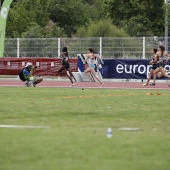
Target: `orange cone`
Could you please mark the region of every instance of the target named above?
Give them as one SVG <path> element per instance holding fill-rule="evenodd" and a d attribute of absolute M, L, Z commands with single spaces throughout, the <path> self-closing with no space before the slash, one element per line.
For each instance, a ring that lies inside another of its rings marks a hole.
<path fill-rule="evenodd" d="M 162 95 L 160 93 L 156 92 L 155 95 Z"/>
<path fill-rule="evenodd" d="M 147 95 L 153 95 L 153 93 L 149 92 L 148 91 Z"/>

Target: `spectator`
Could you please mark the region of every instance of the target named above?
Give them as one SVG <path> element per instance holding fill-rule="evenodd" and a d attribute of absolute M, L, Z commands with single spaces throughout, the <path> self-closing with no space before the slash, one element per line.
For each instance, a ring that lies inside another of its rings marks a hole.
<path fill-rule="evenodd" d="M 38 66 L 33 66 L 32 63 L 28 62 L 23 70 L 23 74 L 25 78 L 26 81 L 24 82 L 26 82 L 25 85 L 27 87 L 33 86 L 36 87 L 36 83 L 37 84 L 43 81 L 43 78 L 41 77 L 35 76 L 37 77 L 33 77 L 33 74 L 37 67 Z"/>

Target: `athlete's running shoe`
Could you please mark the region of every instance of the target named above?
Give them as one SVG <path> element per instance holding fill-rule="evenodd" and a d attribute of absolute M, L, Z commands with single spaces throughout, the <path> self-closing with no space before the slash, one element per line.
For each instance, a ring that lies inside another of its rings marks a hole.
<path fill-rule="evenodd" d="M 148 86 L 145 82 L 143 85 L 144 86 Z"/>
<path fill-rule="evenodd" d="M 103 84 L 102 82 L 100 87 L 103 87 L 104 83 Z"/>
<path fill-rule="evenodd" d="M 155 86 L 155 83 L 150 83 L 150 86 Z"/>
<path fill-rule="evenodd" d="M 90 83 L 93 83 L 94 82 L 93 78 L 90 78 Z"/>
<path fill-rule="evenodd" d="M 72 86 L 70 87 L 74 87 L 74 83 L 70 85 Z"/>

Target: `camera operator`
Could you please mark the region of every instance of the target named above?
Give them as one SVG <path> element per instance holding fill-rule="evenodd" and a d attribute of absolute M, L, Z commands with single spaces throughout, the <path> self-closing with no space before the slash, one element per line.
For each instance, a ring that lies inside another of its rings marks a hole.
<path fill-rule="evenodd" d="M 42 77 L 38 77 L 38 76 L 33 77 L 33 74 L 37 67 L 38 66 L 33 66 L 32 63 L 28 62 L 23 70 L 23 74 L 26 80 L 25 83 L 26 81 L 25 86 L 28 87 L 29 87 L 33 85 L 35 88 L 36 84 L 37 84 L 41 82 L 42 80 L 43 82 L 43 78 Z"/>

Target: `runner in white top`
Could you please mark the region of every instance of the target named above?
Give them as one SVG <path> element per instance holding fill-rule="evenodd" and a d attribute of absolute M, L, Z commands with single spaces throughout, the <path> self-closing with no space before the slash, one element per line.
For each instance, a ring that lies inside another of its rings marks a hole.
<path fill-rule="evenodd" d="M 88 68 L 84 71 L 85 75 L 87 75 L 91 81 L 92 82 L 93 80 L 90 74 L 90 73 L 101 83 L 101 87 L 103 87 L 104 84 L 99 78 L 96 74 L 95 68 L 96 68 L 97 63 L 95 59 L 96 58 L 100 59 L 100 57 L 94 53 L 97 53 L 91 48 L 88 49 L 88 54 L 86 55 L 85 62 L 89 63 L 88 64 Z"/>

